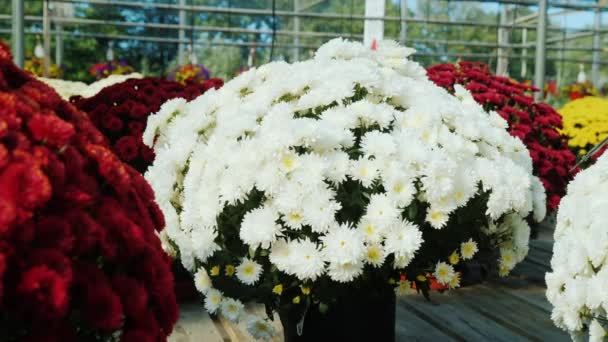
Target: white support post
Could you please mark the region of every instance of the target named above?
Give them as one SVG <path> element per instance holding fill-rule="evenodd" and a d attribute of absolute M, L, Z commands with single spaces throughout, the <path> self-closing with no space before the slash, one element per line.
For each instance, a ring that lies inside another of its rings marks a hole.
<path fill-rule="evenodd" d="M 383 40 L 384 32 L 384 21 L 380 19 L 365 19 L 364 24 L 364 46 L 371 47 L 374 40 L 379 41 Z M 385 0 L 366 0 L 365 5 L 365 17 L 369 17 L 382 18 L 385 16 Z"/>

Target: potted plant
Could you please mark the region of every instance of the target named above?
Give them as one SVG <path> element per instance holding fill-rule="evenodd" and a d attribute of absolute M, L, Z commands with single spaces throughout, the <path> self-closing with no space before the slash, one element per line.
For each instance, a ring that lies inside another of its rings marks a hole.
<path fill-rule="evenodd" d="M 591 342 L 606 341 L 608 328 L 608 213 L 606 209 L 608 205 L 608 155 L 604 154 L 589 168 L 578 173 L 568 187 L 567 195 L 563 198 L 557 216 L 557 223 L 554 235 L 555 240 L 551 262 L 552 272 L 546 274 L 547 290 L 546 294 L 549 301 L 553 306 L 551 317 L 556 325 L 571 334 L 573 340 L 582 340 L 584 335 L 588 335 Z"/>
<path fill-rule="evenodd" d="M 0 42 L 0 157 L 0 327 L 3 341 L 165 341 L 178 317 L 169 257 L 163 250 L 156 234 L 164 227 L 163 216 L 155 202 L 152 191 L 141 174 L 121 161 L 108 147 L 103 136 L 93 125 L 85 114 L 61 99 L 53 90 L 14 65 L 6 47 Z"/>
<path fill-rule="evenodd" d="M 264 302 L 268 313 L 279 312 L 287 341 L 328 339 L 343 340 L 394 340 L 394 296 L 417 291 L 427 295 L 432 283 L 447 288 L 459 287 L 461 263 L 474 258 L 479 250 L 494 252 L 501 275 L 507 273 L 527 254 L 529 227 L 524 219 L 533 212 L 536 219 L 544 217 L 545 201 L 543 186 L 532 174 L 532 162 L 523 143 L 506 132 L 506 123 L 499 115 L 486 113 L 463 88 L 458 88 L 456 98 L 426 79 L 424 68 L 406 58 L 414 51 L 386 40 L 373 51 L 358 43 L 335 39 L 322 46 L 312 60 L 293 64 L 277 61 L 243 73 L 217 90 L 213 89 L 191 102 L 170 100 L 149 121 L 143 136 L 144 142 L 155 149 L 156 159 L 146 174 L 168 223 L 162 237 L 193 276 L 208 311 L 234 321 L 246 318 L 251 335 L 262 340 L 272 337 L 273 329 L 263 317 L 244 317 L 243 301 Z"/>

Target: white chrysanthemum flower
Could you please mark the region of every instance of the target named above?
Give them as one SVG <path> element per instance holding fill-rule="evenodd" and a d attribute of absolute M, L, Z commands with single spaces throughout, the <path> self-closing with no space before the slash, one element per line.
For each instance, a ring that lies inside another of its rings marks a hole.
<path fill-rule="evenodd" d="M 256 262 L 248 258 L 244 258 L 240 265 L 236 269 L 236 275 L 239 280 L 243 283 L 249 285 L 253 285 L 259 280 L 262 270 L 262 266 Z"/>
<path fill-rule="evenodd" d="M 323 252 L 324 258 L 327 262 L 336 263 L 355 263 L 361 260 L 365 252 L 365 248 L 363 236 L 356 230 L 351 227 L 350 224 L 343 224 L 338 227 L 331 229 L 323 236 L 319 239 L 323 242 Z"/>
<path fill-rule="evenodd" d="M 435 270 L 433 274 L 437 280 L 440 284 L 449 284 L 455 275 L 455 272 L 452 266 L 445 262 L 438 262 L 436 265 Z"/>
<path fill-rule="evenodd" d="M 182 98 L 176 98 L 166 102 L 162 105 L 157 113 L 148 116 L 146 129 L 143 134 L 143 143 L 151 148 L 156 144 L 161 144 L 165 142 L 165 139 L 156 139 L 162 129 L 167 127 L 171 119 L 177 116 L 185 109 L 187 101 Z"/>
<path fill-rule="evenodd" d="M 300 160 L 299 155 L 291 151 L 281 154 L 279 160 L 279 167 L 283 172 L 288 173 L 296 169 L 300 164 Z"/>
<path fill-rule="evenodd" d="M 399 262 L 402 263 L 406 261 L 409 262 L 413 257 L 415 253 L 421 246 L 423 242 L 422 233 L 416 225 L 406 220 L 397 223 L 390 227 L 386 235 L 385 246 L 386 253 L 392 253 L 399 257 L 406 257 L 400 259 Z M 396 264 L 398 261 L 396 258 Z"/>
<path fill-rule="evenodd" d="M 299 279 L 304 280 L 309 279 L 314 281 L 325 272 L 325 263 L 323 259 L 322 254 L 317 244 L 307 239 L 306 240 L 292 241 L 289 247 L 290 251 L 290 257 L 289 265 L 287 269 L 289 273 L 296 275 Z"/>
<path fill-rule="evenodd" d="M 212 288 L 212 282 L 206 270 L 202 267 L 200 267 L 196 273 L 194 275 L 194 281 L 196 289 L 201 293 L 205 295 L 206 295 L 208 291 Z"/>
<path fill-rule="evenodd" d="M 232 322 L 238 323 L 239 319 L 243 313 L 244 307 L 243 303 L 237 300 L 229 298 L 224 298 L 221 303 L 220 311 L 222 315 Z"/>
<path fill-rule="evenodd" d="M 328 268 L 328 274 L 332 280 L 344 283 L 353 281 L 357 277 L 361 275 L 363 271 L 363 262 L 356 262 L 354 263 L 348 262 L 346 263 L 331 263 Z"/>
<path fill-rule="evenodd" d="M 290 245 L 286 240 L 281 239 L 274 243 L 271 248 L 269 256 L 270 262 L 276 266 L 280 270 L 284 272 L 288 272 L 288 268 L 290 267 L 290 262 L 292 261 L 291 256 L 291 250 Z"/>
<path fill-rule="evenodd" d="M 364 154 L 368 157 L 372 156 L 378 159 L 383 159 L 394 153 L 396 149 L 396 145 L 394 139 L 391 135 L 386 133 L 382 133 L 378 131 L 373 131 L 365 134 L 362 139 L 361 144 L 361 148 Z"/>
<path fill-rule="evenodd" d="M 457 273 L 456 272 L 448 284 L 448 288 L 450 289 L 454 289 L 460 287 L 460 275 Z"/>
<path fill-rule="evenodd" d="M 292 229 L 299 230 L 302 226 L 304 222 L 303 217 L 303 212 L 297 209 L 292 209 L 287 212 L 287 213 L 283 215 L 283 220 L 288 227 Z"/>
<path fill-rule="evenodd" d="M 396 296 L 401 297 L 411 294 L 414 292 L 411 286 L 411 283 L 407 280 L 400 280 L 395 288 L 395 292 Z"/>
<path fill-rule="evenodd" d="M 357 160 L 352 160 L 351 163 L 349 175 L 355 180 L 360 181 L 362 185 L 366 187 L 370 187 L 378 175 L 378 167 L 377 163 L 373 160 L 366 158 L 362 157 Z"/>
<path fill-rule="evenodd" d="M 461 243 L 460 253 L 462 257 L 463 260 L 467 260 L 472 259 L 477 252 L 478 252 L 478 248 L 477 243 L 470 238 L 468 241 Z"/>
<path fill-rule="evenodd" d="M 394 202 L 385 194 L 374 194 L 370 196 L 370 201 L 367 207 L 366 213 L 366 217 L 377 225 L 381 227 L 387 227 L 392 224 L 399 219 L 400 214 L 400 210 L 396 206 Z"/>
<path fill-rule="evenodd" d="M 200 229 L 192 233 L 192 249 L 194 254 L 200 261 L 204 262 L 216 252 L 220 248 L 214 241 L 218 234 L 212 229 Z"/>
<path fill-rule="evenodd" d="M 347 178 L 348 171 L 350 166 L 350 161 L 347 153 L 341 152 L 332 152 L 327 155 L 328 166 L 327 173 L 327 178 L 335 184 L 339 184 L 345 181 Z"/>
<path fill-rule="evenodd" d="M 377 243 L 381 241 L 383 237 L 384 232 L 386 229 L 385 225 L 382 224 L 378 225 L 373 222 L 369 217 L 365 216 L 358 222 L 357 228 L 361 233 L 365 241 L 372 243 Z"/>
<path fill-rule="evenodd" d="M 277 212 L 273 209 L 264 207 L 252 210 L 245 215 L 241 224 L 240 237 L 244 242 L 253 248 L 261 245 L 263 248 L 267 248 L 275 241 L 277 237 L 281 235 L 281 231 L 282 227 L 276 223 L 278 216 Z"/>
<path fill-rule="evenodd" d="M 444 211 L 441 210 L 437 210 L 431 207 L 427 210 L 426 220 L 432 227 L 436 229 L 440 229 L 444 227 L 447 223 L 449 218 L 449 214 Z"/>
<path fill-rule="evenodd" d="M 509 270 L 513 269 L 516 263 L 518 258 L 516 254 L 512 249 L 508 248 L 501 248 L 500 251 L 500 266 L 505 268 Z"/>
<path fill-rule="evenodd" d="M 386 257 L 385 251 L 381 244 L 371 244 L 373 245 L 368 245 L 366 250 L 365 257 L 365 262 L 375 267 L 379 267 L 383 265 Z"/>
<path fill-rule="evenodd" d="M 276 332 L 274 328 L 268 321 L 253 315 L 250 315 L 247 320 L 247 330 L 255 339 L 262 340 L 268 340 L 272 339 Z"/>
<path fill-rule="evenodd" d="M 212 288 L 208 290 L 205 296 L 204 304 L 205 308 L 209 313 L 214 314 L 218 311 L 219 308 L 222 301 L 223 295 L 221 291 Z"/>
<path fill-rule="evenodd" d="M 310 226 L 314 232 L 318 232 L 320 233 L 325 232 L 332 226 L 336 225 L 335 213 L 341 209 L 341 204 L 328 198 L 329 197 L 327 191 L 317 191 L 312 193 L 303 200 L 302 209 L 304 223 Z"/>

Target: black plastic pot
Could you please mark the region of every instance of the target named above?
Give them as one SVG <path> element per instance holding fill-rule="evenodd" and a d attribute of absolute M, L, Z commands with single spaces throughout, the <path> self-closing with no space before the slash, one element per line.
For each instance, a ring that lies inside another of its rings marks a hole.
<path fill-rule="evenodd" d="M 291 304 L 280 307 L 279 313 L 283 327 L 285 342 L 294 342 L 347 341 L 351 342 L 364 341 L 395 342 L 395 293 L 391 287 L 387 287 L 379 291 L 358 291 L 350 293 L 337 299 L 335 303 L 331 304 L 325 313 L 320 313 L 318 304 L 311 304 L 307 311 L 303 323 L 302 335 L 298 334 L 297 324 L 302 320 L 304 304 L 296 305 Z"/>

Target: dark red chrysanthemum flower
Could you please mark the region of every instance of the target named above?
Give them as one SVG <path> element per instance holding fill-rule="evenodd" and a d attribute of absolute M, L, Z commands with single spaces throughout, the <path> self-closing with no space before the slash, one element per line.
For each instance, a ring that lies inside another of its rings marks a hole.
<path fill-rule="evenodd" d="M 99 132 L 88 116 L 60 98 L 54 91 L 16 67 L 11 60 L 4 44 L 0 44 L 0 312 L 1 339 L 11 341 L 97 341 L 112 340 L 165 341 L 177 319 L 177 310 L 170 259 L 163 251 L 157 233 L 164 225 L 164 218 L 154 199 L 153 191 L 140 173 L 120 160 L 111 149 L 107 138 Z M 141 126 L 136 122 L 124 122 L 119 111 L 110 105 L 100 109 L 97 123 L 116 132 L 126 128 L 141 136 Z M 126 142 L 118 143 L 123 157 L 138 155 L 141 150 L 139 140 L 134 136 L 126 136 Z"/>
<path fill-rule="evenodd" d="M 575 165 L 576 158 L 567 147 L 567 138 L 559 133 L 558 129 L 562 127 L 561 117 L 550 105 L 535 102 L 529 94 L 537 90 L 532 87 L 515 81 L 505 77 L 500 77 L 492 74 L 488 66 L 482 63 L 461 62 L 457 64 L 441 64 L 427 68 L 428 77 L 436 84 L 450 91 L 454 91 L 454 84 L 461 84 L 472 93 L 475 100 L 487 110 L 494 110 L 509 123 L 509 131 L 511 135 L 521 139 L 528 148 L 533 161 L 534 173 L 540 178 L 544 185 L 547 193 L 547 207 L 551 210 L 556 209 L 561 198 L 565 193 L 567 184 L 573 177 L 566 171 Z"/>
<path fill-rule="evenodd" d="M 96 95 L 90 98 L 73 98 L 72 103 L 82 110 L 88 113 L 95 124 L 106 136 L 113 150 L 120 158 L 124 162 L 129 164 L 140 172 L 144 172 L 154 159 L 154 151 L 142 143 L 142 134 L 145 129 L 148 116 L 158 111 L 163 103 L 170 99 L 179 97 L 191 100 L 197 97 L 212 88 L 220 88 L 224 82 L 220 79 L 210 79 L 200 83 L 190 83 L 184 86 L 179 83 L 155 78 L 145 78 L 143 79 L 133 79 L 105 88 Z"/>

